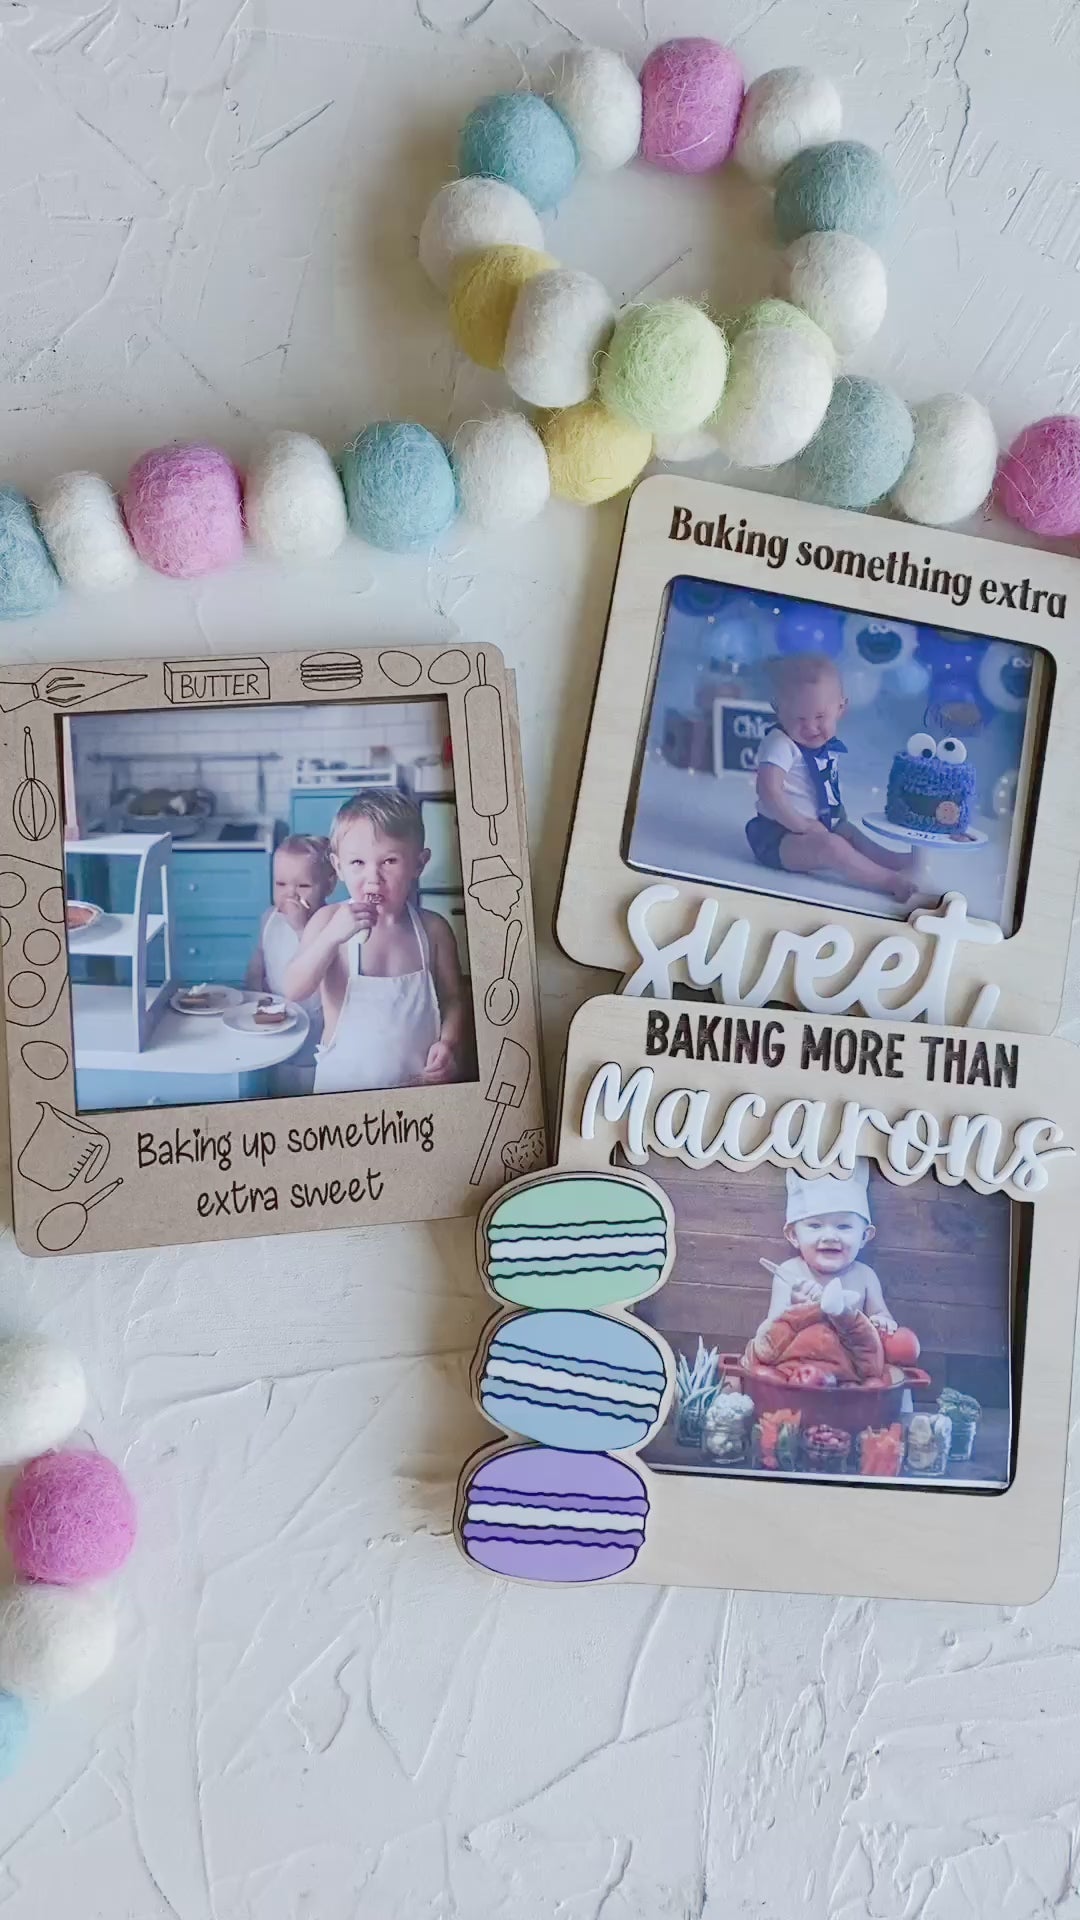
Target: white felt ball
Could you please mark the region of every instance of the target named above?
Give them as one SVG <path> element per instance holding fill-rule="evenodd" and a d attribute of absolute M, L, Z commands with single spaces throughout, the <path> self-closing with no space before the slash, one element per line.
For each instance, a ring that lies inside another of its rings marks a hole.
<path fill-rule="evenodd" d="M 603 48 L 582 48 L 562 55 L 547 97 L 569 127 L 583 165 L 602 170 L 614 170 L 628 163 L 639 150 L 642 121 L 642 91 L 637 78 L 620 54 Z"/>
<path fill-rule="evenodd" d="M 547 454 L 539 435 L 523 415 L 507 409 L 484 419 L 467 422 L 456 432 L 450 452 L 462 518 L 482 528 L 506 528 L 521 525 L 537 517 L 550 497 L 550 476 Z"/>
<path fill-rule="evenodd" d="M 36 503 L 38 523 L 60 577 L 73 591 L 90 592 L 109 591 L 132 582 L 138 570 L 138 560 L 117 500 L 107 482 L 95 473 L 77 471 L 61 475 L 46 486 Z"/>
<path fill-rule="evenodd" d="M 800 236 L 785 249 L 780 267 L 782 293 L 830 336 L 838 352 L 845 355 L 858 349 L 876 334 L 885 316 L 887 301 L 887 278 L 884 263 L 874 248 L 853 234 L 838 231 L 812 232 Z"/>
<path fill-rule="evenodd" d="M 597 357 L 608 342 L 615 322 L 615 307 L 601 282 L 582 270 L 559 267 L 540 272 L 525 282 L 515 300 L 502 360 L 503 370 L 513 391 L 530 404 L 543 407 L 567 407 L 587 399 L 595 386 Z"/>
<path fill-rule="evenodd" d="M 0 1340 L 0 1465 L 27 1460 L 64 1444 L 79 1424 L 86 1406 L 87 1388 L 82 1366 L 76 1354 L 39 1337 Z"/>
<path fill-rule="evenodd" d="M 686 432 L 656 435 L 654 441 L 654 454 L 657 459 L 667 464 L 695 464 L 720 452 L 719 442 L 714 431 L 707 425 Z"/>
<path fill-rule="evenodd" d="M 117 1633 L 115 1608 L 110 1592 L 101 1586 L 62 1587 L 35 1583 L 13 1585 L 0 1596 L 0 1689 L 30 1702 L 48 1703 L 74 1697 L 89 1688 L 109 1667 L 115 1652 Z"/>
<path fill-rule="evenodd" d="M 249 537 L 260 550 L 276 560 L 301 563 L 329 558 L 346 537 L 347 517 L 343 487 L 333 461 L 318 439 L 289 430 L 271 433 L 250 464 L 244 484 L 244 516 Z"/>
<path fill-rule="evenodd" d="M 504 244 L 544 251 L 543 229 L 534 207 L 518 190 L 499 179 L 471 176 L 449 181 L 436 194 L 427 211 L 419 233 L 419 258 L 426 275 L 440 291 L 447 292 L 457 265 L 464 255 Z"/>
<path fill-rule="evenodd" d="M 776 325 L 740 331 L 732 344 L 726 385 L 720 404 L 706 425 L 716 436 L 719 449 L 731 462 L 750 467 L 774 466 L 792 458 L 804 448 L 820 427 L 833 391 L 833 364 L 826 345 L 799 331 Z"/>
<path fill-rule="evenodd" d="M 733 154 L 734 162 L 751 178 L 764 184 L 775 180 L 788 162 L 806 147 L 836 141 L 842 127 L 842 103 L 838 90 L 830 78 L 805 67 L 793 66 L 768 71 L 751 84 L 744 97 Z"/>
<path fill-rule="evenodd" d="M 997 467 L 998 445 L 993 423 L 985 407 L 970 394 L 952 393 L 935 397 L 912 408 L 915 430 L 913 449 L 903 473 L 892 494 L 892 502 L 910 521 L 947 527 L 973 514 L 989 495 Z"/>

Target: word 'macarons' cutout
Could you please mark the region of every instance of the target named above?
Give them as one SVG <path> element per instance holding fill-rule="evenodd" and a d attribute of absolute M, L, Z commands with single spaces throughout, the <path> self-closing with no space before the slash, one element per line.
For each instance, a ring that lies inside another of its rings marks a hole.
<path fill-rule="evenodd" d="M 501 1310 L 484 1335 L 473 1378 L 480 1409 L 505 1433 L 462 1473 L 457 1532 L 465 1553 L 484 1566 L 528 1580 L 604 1579 L 1008 1602 L 1032 1601 L 1053 1581 L 1058 1555 L 1080 1243 L 1072 1196 L 1080 1134 L 1080 1078 L 1073 1048 L 1045 1037 L 776 1012 L 705 1011 L 681 1001 L 604 997 L 580 1009 L 569 1034 L 556 1168 L 505 1188 L 479 1219 L 480 1267 Z"/>
<path fill-rule="evenodd" d="M 734 1007 L 793 1000 L 808 1011 L 1050 1032 L 1058 1020 L 1080 867 L 1080 801 L 1070 745 L 1080 727 L 1080 659 L 1069 643 L 1068 599 L 1077 592 L 1076 562 L 1063 554 L 1009 555 L 987 541 L 827 510 L 669 475 L 646 480 L 631 498 L 557 914 L 558 940 L 574 959 L 620 972 L 628 994 L 661 996 L 688 984 Z"/>

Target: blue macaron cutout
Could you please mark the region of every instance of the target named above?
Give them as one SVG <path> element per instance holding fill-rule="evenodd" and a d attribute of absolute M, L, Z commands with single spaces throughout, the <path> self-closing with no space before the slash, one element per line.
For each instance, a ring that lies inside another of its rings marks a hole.
<path fill-rule="evenodd" d="M 667 1381 L 662 1354 L 646 1334 L 617 1320 L 581 1311 L 528 1312 L 502 1324 L 491 1339 L 480 1378 L 478 1399 L 487 1417 L 515 1433 L 545 1445 L 572 1451 L 614 1451 L 639 1446 L 658 1424 Z"/>

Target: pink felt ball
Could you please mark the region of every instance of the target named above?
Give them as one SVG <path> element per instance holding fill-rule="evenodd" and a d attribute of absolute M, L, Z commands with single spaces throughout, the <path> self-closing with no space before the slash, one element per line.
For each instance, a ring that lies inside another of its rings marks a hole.
<path fill-rule="evenodd" d="M 25 1580 L 70 1587 L 115 1573 L 128 1557 L 137 1531 L 135 1501 L 121 1472 L 110 1460 L 92 1451 L 66 1450 L 42 1455 L 23 1466 L 11 1486 L 5 1518 L 5 1535 L 16 1572 Z"/>
<path fill-rule="evenodd" d="M 236 468 L 223 452 L 209 445 L 193 444 L 151 450 L 140 457 L 131 469 L 123 500 L 124 513 L 133 543 L 142 560 L 157 571 L 176 578 L 195 578 L 229 566 L 240 558 L 244 541 L 241 480 Z"/>
<path fill-rule="evenodd" d="M 689 37 L 671 40 L 655 49 L 646 60 L 639 76 L 642 92 L 642 156 L 657 166 L 680 173 L 701 173 L 722 165 L 733 148 L 744 91 L 743 73 L 737 57 L 720 43 L 704 38 Z"/>
<path fill-rule="evenodd" d="M 996 484 L 996 497 L 1006 516 L 1025 529 L 1052 538 L 1066 538 L 1080 533 L 1080 418 L 1073 416 L 1051 416 L 1035 422 L 1021 431 L 1000 463 Z"/>

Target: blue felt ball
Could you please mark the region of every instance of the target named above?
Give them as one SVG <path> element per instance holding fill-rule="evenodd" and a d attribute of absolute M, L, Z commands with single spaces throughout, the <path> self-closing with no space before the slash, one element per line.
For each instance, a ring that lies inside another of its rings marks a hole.
<path fill-rule="evenodd" d="M 843 231 L 874 245 L 886 232 L 895 218 L 898 202 L 896 187 L 883 159 L 874 149 L 856 141 L 838 141 L 801 150 L 788 164 L 778 178 L 774 202 L 774 221 L 779 240 L 784 246 L 809 232 Z"/>
<path fill-rule="evenodd" d="M 819 430 L 789 469 L 796 489 L 801 498 L 832 507 L 864 510 L 888 495 L 908 462 L 915 436 L 911 412 L 897 394 L 879 382 L 856 376 L 842 376 L 835 382 L 831 400 Z"/>
<path fill-rule="evenodd" d="M 558 112 L 536 94 L 496 94 L 478 104 L 465 121 L 459 139 L 459 169 L 463 176 L 477 175 L 501 180 L 519 191 L 539 212 L 554 206 L 567 194 L 577 173 L 579 160 L 573 136 Z"/>
<path fill-rule="evenodd" d="M 29 1721 L 27 1711 L 21 1699 L 10 1693 L 0 1692 L 0 1778 L 5 1778 L 14 1772 L 20 1761 L 28 1733 Z"/>
<path fill-rule="evenodd" d="M 429 546 L 454 518 L 457 508 L 456 486 L 450 461 L 441 442 L 425 428 L 412 422 L 380 422 L 367 427 L 342 454 L 341 473 L 350 524 L 354 532 L 374 546 L 394 551 L 411 551 Z"/>
<path fill-rule="evenodd" d="M 60 582 L 30 501 L 15 488 L 0 487 L 0 619 L 13 619 L 31 616 L 46 609 L 59 594 Z"/>

